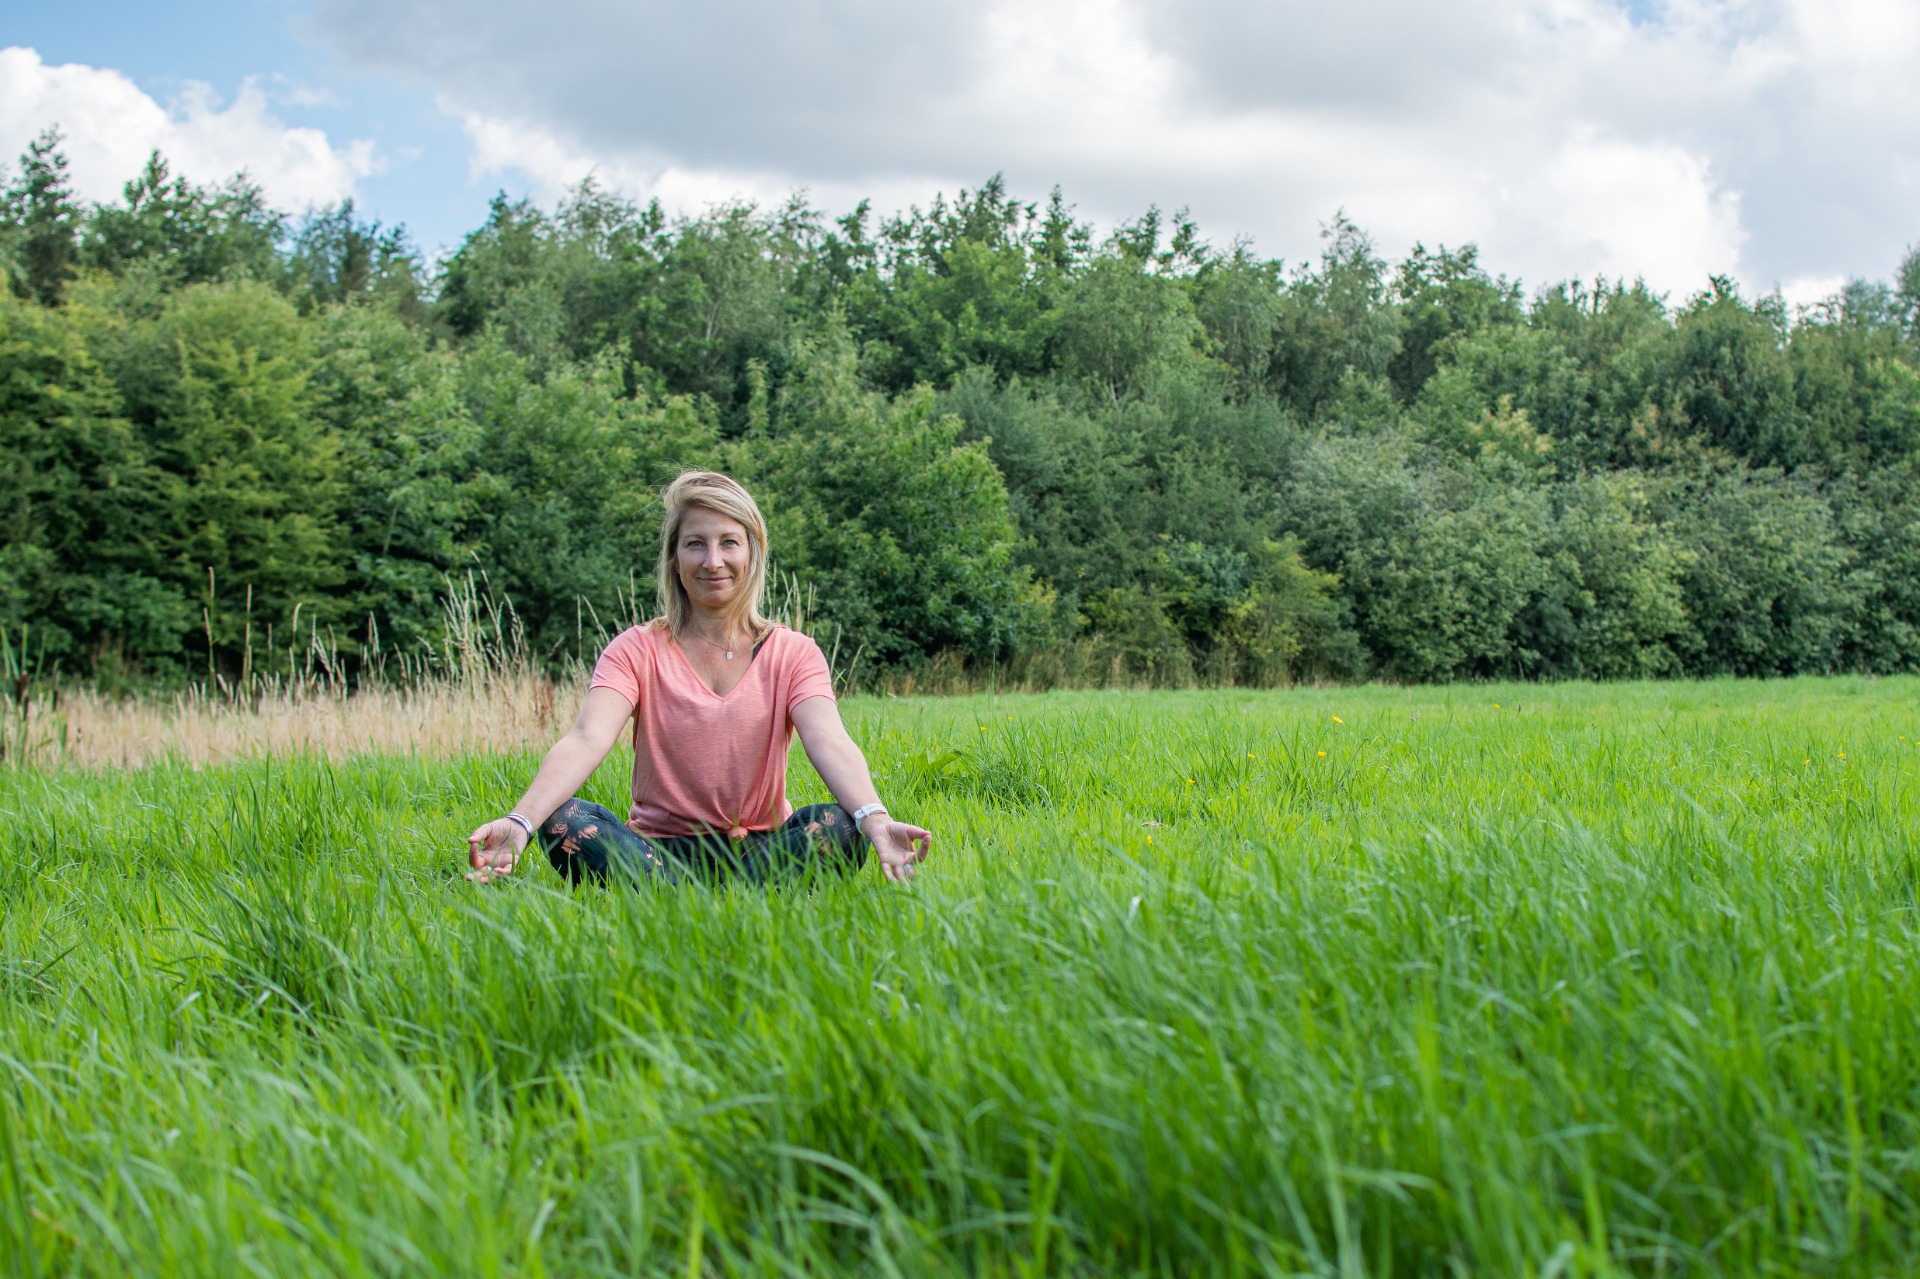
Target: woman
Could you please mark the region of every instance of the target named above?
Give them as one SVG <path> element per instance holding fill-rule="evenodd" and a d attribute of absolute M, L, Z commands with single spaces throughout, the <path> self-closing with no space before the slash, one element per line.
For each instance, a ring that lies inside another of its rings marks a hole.
<path fill-rule="evenodd" d="M 735 874 L 762 883 L 818 866 L 857 869 L 870 840 L 889 880 L 904 881 L 932 847 L 929 831 L 892 819 L 876 794 L 866 762 L 840 721 L 826 662 L 813 640 L 767 620 L 760 613 L 768 560 L 765 522 L 752 497 L 734 480 L 719 473 L 690 470 L 667 487 L 658 576 L 661 617 L 616 636 L 599 658 L 575 725 L 548 752 L 515 810 L 469 835 L 470 879 L 483 883 L 511 872 L 535 834 L 555 867 L 574 882 L 617 875 L 667 878 Z M 624 823 L 610 810 L 574 797 L 631 720 L 635 752 L 631 809 Z M 796 728 L 808 756 L 837 802 L 792 810 L 785 793 L 786 754 Z"/>

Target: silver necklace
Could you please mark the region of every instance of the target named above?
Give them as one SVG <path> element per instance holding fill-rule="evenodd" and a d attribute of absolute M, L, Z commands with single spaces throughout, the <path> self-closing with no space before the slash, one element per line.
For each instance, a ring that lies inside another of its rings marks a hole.
<path fill-rule="evenodd" d="M 689 629 L 687 633 L 717 649 L 723 651 L 725 660 L 732 661 L 735 655 L 731 646 L 721 644 Z"/>

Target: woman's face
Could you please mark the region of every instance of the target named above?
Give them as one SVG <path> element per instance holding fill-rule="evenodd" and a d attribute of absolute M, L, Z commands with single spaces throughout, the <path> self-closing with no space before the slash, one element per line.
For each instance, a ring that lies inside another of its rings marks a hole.
<path fill-rule="evenodd" d="M 746 531 L 738 521 L 709 509 L 696 507 L 687 512 L 681 523 L 676 550 L 677 571 L 682 584 L 695 608 L 703 612 L 725 612 L 736 602 L 747 581 L 751 548 Z"/>

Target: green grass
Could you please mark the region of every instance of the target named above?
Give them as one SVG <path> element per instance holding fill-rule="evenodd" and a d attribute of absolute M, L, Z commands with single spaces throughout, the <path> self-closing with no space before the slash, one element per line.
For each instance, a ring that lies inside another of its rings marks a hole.
<path fill-rule="evenodd" d="M 1920 860 L 1915 853 L 1920 681 L 1047 695 L 847 705 L 895 810 L 938 831 L 936 859 L 907 891 L 873 873 L 804 890 L 567 891 L 548 868 L 484 891 L 462 881 L 460 836 L 518 794 L 532 759 L 278 761 L 194 771 L 0 776 L 0 1274 L 1142 1274 L 1873 1274 L 1910 1272 L 1920 1251 Z M 618 804 L 624 758 L 595 777 L 593 796 Z M 823 796 L 796 753 L 795 802 Z"/>

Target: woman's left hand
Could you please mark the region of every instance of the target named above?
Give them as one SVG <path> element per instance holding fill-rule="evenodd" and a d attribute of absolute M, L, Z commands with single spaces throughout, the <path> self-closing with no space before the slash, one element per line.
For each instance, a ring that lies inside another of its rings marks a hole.
<path fill-rule="evenodd" d="M 911 824 L 892 820 L 886 814 L 878 814 L 868 820 L 865 828 L 878 854 L 883 873 L 893 882 L 906 882 L 913 877 L 915 865 L 924 859 L 931 850 L 933 837 L 929 831 Z"/>

